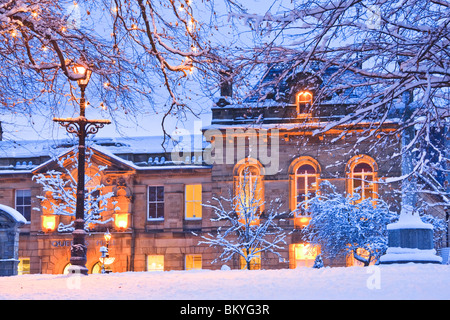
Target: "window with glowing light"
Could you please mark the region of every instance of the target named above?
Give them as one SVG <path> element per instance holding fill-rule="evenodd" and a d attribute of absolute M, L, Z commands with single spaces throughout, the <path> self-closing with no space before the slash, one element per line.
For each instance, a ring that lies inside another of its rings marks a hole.
<path fill-rule="evenodd" d="M 185 219 L 202 219 L 202 184 L 195 184 L 193 185 L 185 185 Z"/>
<path fill-rule="evenodd" d="M 18 275 L 29 274 L 30 274 L 30 258 L 19 258 L 18 271 Z"/>
<path fill-rule="evenodd" d="M 95 263 L 91 270 L 91 274 L 100 274 L 102 271 L 102 264 L 99 262 Z"/>
<path fill-rule="evenodd" d="M 148 255 L 147 258 L 147 271 L 164 271 L 164 255 Z"/>
<path fill-rule="evenodd" d="M 150 220 L 163 220 L 164 218 L 164 186 L 149 186 L 148 189 L 148 215 L 147 219 Z"/>
<path fill-rule="evenodd" d="M 261 268 L 261 252 L 258 252 L 254 254 L 250 261 L 250 270 L 260 270 Z M 247 269 L 247 263 L 245 258 L 243 258 L 248 256 L 243 248 L 244 256 L 241 256 L 240 257 L 240 269 L 243 270 L 243 269 Z M 254 249 L 252 250 L 256 251 L 259 249 Z"/>
<path fill-rule="evenodd" d="M 291 268 L 306 267 L 313 267 L 316 256 L 320 253 L 320 247 L 312 245 L 308 243 L 300 243 L 296 244 L 290 244 L 290 252 Z"/>
<path fill-rule="evenodd" d="M 352 253 L 346 256 L 346 266 L 359 266 L 364 267 L 364 263 L 355 259 L 354 254 Z M 361 257 L 368 259 L 369 257 L 369 253 L 366 249 L 362 248 L 358 248 L 357 250 L 357 254 Z M 374 259 L 371 259 L 369 266 L 370 265 L 375 265 L 376 262 L 378 262 Z"/>
<path fill-rule="evenodd" d="M 297 115 L 302 115 L 307 114 L 311 112 L 310 108 L 311 108 L 313 96 L 311 92 L 306 91 L 302 91 L 298 93 L 297 92 L 296 99 L 297 111 Z"/>
<path fill-rule="evenodd" d="M 187 254 L 185 257 L 185 270 L 198 270 L 202 269 L 202 256 L 199 254 Z"/>
<path fill-rule="evenodd" d="M 68 265 L 67 263 L 63 269 L 63 272 L 61 272 L 65 275 L 69 274 L 69 269 L 71 265 L 71 263 L 68 263 Z"/>
<path fill-rule="evenodd" d="M 319 183 L 319 173 L 317 161 L 309 157 L 302 157 L 295 160 L 291 166 L 290 171 L 290 184 L 291 210 L 295 210 L 294 221 L 295 228 L 301 228 L 307 225 L 310 219 L 307 203 L 301 203 L 309 200 L 315 196 L 317 192 Z"/>
<path fill-rule="evenodd" d="M 262 178 L 260 174 L 260 168 L 256 165 L 247 165 L 241 165 L 235 186 L 236 205 L 236 209 L 243 223 L 245 223 L 245 219 L 251 219 L 250 224 L 259 224 L 259 216 L 263 210 L 264 195 L 263 182 Z"/>
<path fill-rule="evenodd" d="M 376 196 L 375 184 L 376 178 L 376 174 L 373 167 L 369 163 L 365 162 L 360 162 L 353 166 L 351 173 L 350 193 L 354 195 L 356 193 L 360 195 L 360 199 L 356 201 L 358 202 L 368 198 L 375 198 Z"/>

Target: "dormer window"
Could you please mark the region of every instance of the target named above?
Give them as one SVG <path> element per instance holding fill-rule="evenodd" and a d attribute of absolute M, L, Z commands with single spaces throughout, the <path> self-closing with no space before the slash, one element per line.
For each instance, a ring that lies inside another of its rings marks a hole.
<path fill-rule="evenodd" d="M 297 111 L 297 115 L 299 116 L 306 115 L 310 113 L 310 108 L 312 104 L 312 100 L 313 96 L 311 92 L 307 91 L 302 91 L 298 93 L 297 94 L 296 99 Z"/>

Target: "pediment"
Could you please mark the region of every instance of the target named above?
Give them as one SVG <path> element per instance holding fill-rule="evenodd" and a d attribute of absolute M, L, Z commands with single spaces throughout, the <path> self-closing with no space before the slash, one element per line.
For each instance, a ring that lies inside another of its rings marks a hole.
<path fill-rule="evenodd" d="M 90 160 L 93 165 L 98 167 L 100 166 L 104 166 L 108 167 L 104 170 L 104 173 L 116 173 L 134 172 L 136 168 L 133 164 L 128 161 L 124 160 L 117 156 L 101 149 L 95 146 L 87 147 L 92 153 Z M 43 163 L 35 168 L 32 172 L 34 174 L 44 173 L 53 170 L 59 171 L 61 168 L 59 164 L 60 160 L 62 160 L 65 167 L 71 165 L 73 157 L 77 152 L 76 147 L 75 147 L 58 156 Z"/>

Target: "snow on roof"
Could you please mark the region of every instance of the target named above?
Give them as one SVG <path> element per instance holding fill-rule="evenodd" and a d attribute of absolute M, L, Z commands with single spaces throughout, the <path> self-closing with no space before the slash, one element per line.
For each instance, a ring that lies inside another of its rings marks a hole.
<path fill-rule="evenodd" d="M 152 168 L 168 166 L 173 168 L 175 164 L 167 160 L 163 155 L 168 154 L 175 150 L 182 152 L 202 152 L 208 145 L 202 135 L 181 134 L 174 135 L 174 139 L 166 138 L 165 142 L 163 136 L 123 137 L 101 138 L 92 137 L 86 142 L 88 146 L 135 169 Z M 9 163 L 0 167 L 0 174 L 27 173 L 31 172 L 60 156 L 70 151 L 77 146 L 78 142 L 74 137 L 74 139 L 42 140 L 0 141 L 0 159 L 10 159 Z M 132 154 L 144 154 L 149 155 L 148 160 L 143 163 L 136 163 L 123 159 Z M 188 161 L 196 165 L 201 159 L 197 157 L 196 160 Z M 40 158 L 39 160 L 31 159 L 33 158 Z"/>
<path fill-rule="evenodd" d="M 92 145 L 98 146 L 112 154 L 124 154 L 128 153 L 135 154 L 149 154 L 166 153 L 171 152 L 176 145 L 182 145 L 184 149 L 196 150 L 201 151 L 204 147 L 205 143 L 203 139 L 198 143 L 197 136 L 179 135 L 178 141 L 170 140 L 168 137 L 163 145 L 164 140 L 163 136 L 124 137 L 102 138 L 92 138 L 88 140 Z M 60 139 L 58 140 L 32 140 L 10 141 L 0 141 L 0 158 L 26 158 L 46 156 L 54 157 L 68 151 L 79 143 L 74 139 Z"/>
<path fill-rule="evenodd" d="M 25 224 L 27 221 L 21 213 L 14 209 L 8 206 L 0 204 L 0 211 L 2 211 L 5 213 L 17 223 L 21 224 Z"/>

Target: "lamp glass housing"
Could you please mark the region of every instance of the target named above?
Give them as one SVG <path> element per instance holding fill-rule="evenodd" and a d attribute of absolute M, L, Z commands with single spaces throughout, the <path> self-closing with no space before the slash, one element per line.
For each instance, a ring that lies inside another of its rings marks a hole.
<path fill-rule="evenodd" d="M 83 77 L 85 78 L 79 79 L 77 81 L 80 86 L 87 86 L 87 85 L 89 82 L 92 71 L 81 65 L 76 65 L 73 69 L 76 74 L 85 76 Z"/>

